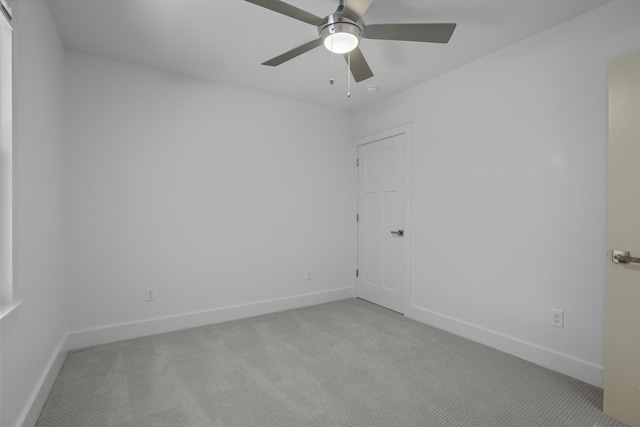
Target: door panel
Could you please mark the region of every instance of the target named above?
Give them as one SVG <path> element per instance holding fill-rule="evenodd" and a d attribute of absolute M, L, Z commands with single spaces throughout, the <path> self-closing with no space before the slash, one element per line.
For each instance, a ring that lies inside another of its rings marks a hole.
<path fill-rule="evenodd" d="M 406 270 L 407 262 L 407 238 L 390 232 L 407 229 L 406 213 L 406 190 L 407 178 L 405 141 L 407 137 L 406 132 L 386 134 L 378 139 L 373 137 L 358 147 L 359 165 L 359 175 L 358 179 L 359 191 L 358 264 L 359 272 L 357 291 L 359 297 L 399 312 L 404 312 Z"/>
<path fill-rule="evenodd" d="M 607 267 L 607 293 L 604 394 L 604 412 L 631 426 L 640 427 L 640 263 L 621 264 L 612 262 L 613 250 L 628 251 L 632 257 L 640 258 L 640 51 L 612 62 L 609 68 L 609 172 L 608 195 L 608 248 L 610 260 Z"/>
<path fill-rule="evenodd" d="M 400 214 L 402 202 L 401 197 L 397 191 L 383 191 L 383 207 L 384 217 L 383 236 L 384 266 L 384 276 L 382 284 L 384 290 L 391 292 L 402 292 L 401 279 L 401 272 L 397 271 L 402 267 L 402 259 L 403 251 L 401 238 L 391 235 L 390 231 L 394 230 L 403 229 L 403 222 Z M 384 230 L 389 230 L 389 236 L 385 236 Z"/>
<path fill-rule="evenodd" d="M 364 197 L 366 201 L 360 214 L 360 219 L 364 232 L 361 240 L 363 244 L 360 252 L 364 261 L 363 266 L 363 284 L 367 287 L 374 287 L 381 282 L 382 266 L 379 259 L 381 254 L 377 249 L 381 246 L 381 237 L 378 231 L 382 226 L 382 218 L 383 214 L 380 201 L 380 194 L 376 193 L 365 193 Z"/>

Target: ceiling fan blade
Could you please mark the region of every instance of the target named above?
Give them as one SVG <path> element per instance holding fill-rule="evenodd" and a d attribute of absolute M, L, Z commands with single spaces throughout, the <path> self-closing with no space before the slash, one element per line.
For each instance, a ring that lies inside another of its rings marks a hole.
<path fill-rule="evenodd" d="M 344 16 L 354 21 L 358 21 L 366 12 L 372 4 L 373 0 L 347 0 L 344 6 L 343 12 L 343 16 Z"/>
<path fill-rule="evenodd" d="M 373 73 L 368 64 L 361 51 L 359 47 L 355 47 L 357 48 L 350 52 L 351 58 L 351 72 L 356 82 L 359 82 L 367 79 L 373 77 Z M 348 54 L 343 55 L 347 62 L 349 61 Z"/>
<path fill-rule="evenodd" d="M 325 19 L 319 17 L 289 4 L 279 0 L 244 0 L 246 1 L 279 13 L 315 26 L 318 26 L 326 23 Z"/>
<path fill-rule="evenodd" d="M 371 39 L 397 40 L 406 41 L 428 42 L 437 43 L 448 43 L 456 27 L 456 23 L 423 23 L 421 24 L 378 24 L 368 25 L 365 27 L 363 37 Z"/>
<path fill-rule="evenodd" d="M 306 43 L 291 50 L 285 53 L 271 59 L 262 63 L 262 65 L 277 66 L 298 56 L 319 46 L 323 44 L 322 39 L 317 39 L 310 42 Z"/>

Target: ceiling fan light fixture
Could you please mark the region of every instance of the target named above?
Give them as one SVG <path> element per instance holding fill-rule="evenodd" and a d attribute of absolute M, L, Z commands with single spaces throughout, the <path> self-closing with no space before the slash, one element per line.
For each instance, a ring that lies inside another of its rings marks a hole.
<path fill-rule="evenodd" d="M 354 50 L 358 46 L 362 33 L 361 29 L 357 25 L 347 22 L 339 22 L 335 23 L 332 23 L 326 26 L 320 31 L 320 35 L 323 40 L 324 46 L 330 51 L 337 54 L 345 54 Z"/>
<path fill-rule="evenodd" d="M 324 44 L 327 49 L 332 52 L 338 54 L 344 54 L 350 52 L 355 49 L 359 45 L 359 41 L 356 36 L 350 33 L 342 32 L 339 33 L 331 34 L 324 39 Z"/>

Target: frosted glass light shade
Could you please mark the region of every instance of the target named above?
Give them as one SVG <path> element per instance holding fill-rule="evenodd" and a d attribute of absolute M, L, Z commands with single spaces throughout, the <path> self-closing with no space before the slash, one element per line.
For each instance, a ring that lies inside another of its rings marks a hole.
<path fill-rule="evenodd" d="M 355 22 L 349 20 L 341 16 L 331 16 L 328 25 L 319 28 L 319 33 L 327 50 L 337 54 L 344 54 L 352 51 L 358 46 L 362 33 L 362 28 L 358 26 Z M 340 19 L 339 23 L 334 21 Z"/>
<path fill-rule="evenodd" d="M 359 40 L 355 35 L 347 32 L 338 32 L 328 35 L 324 40 L 324 46 L 330 51 L 337 54 L 344 54 L 352 51 L 358 46 Z"/>

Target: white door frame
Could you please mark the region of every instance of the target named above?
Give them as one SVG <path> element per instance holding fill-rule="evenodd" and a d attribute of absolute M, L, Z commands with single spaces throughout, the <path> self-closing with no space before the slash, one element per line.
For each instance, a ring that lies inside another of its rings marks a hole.
<path fill-rule="evenodd" d="M 408 122 L 391 128 L 354 139 L 357 153 L 360 146 L 386 139 L 399 135 L 405 135 L 404 166 L 404 234 L 403 240 L 404 246 L 404 256 L 403 313 L 406 313 L 411 304 L 412 286 L 412 206 L 412 123 Z M 356 236 L 356 260 L 359 260 L 359 227 L 357 227 Z M 359 194 L 359 179 L 356 175 L 356 194 Z M 357 294 L 358 279 L 356 277 L 354 287 Z M 358 206 L 358 213 L 360 210 L 360 206 Z"/>

